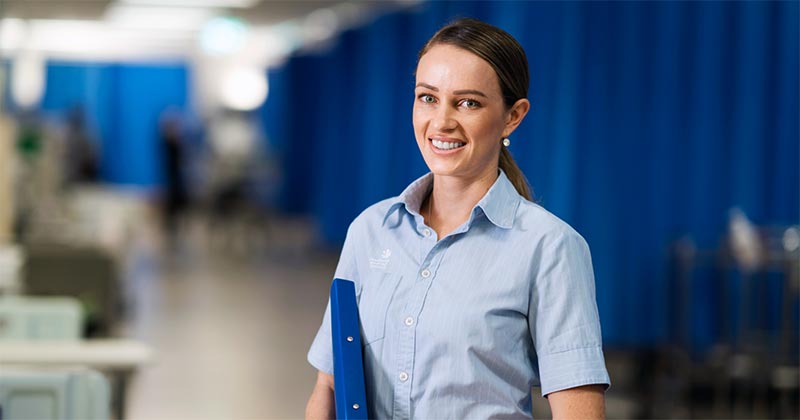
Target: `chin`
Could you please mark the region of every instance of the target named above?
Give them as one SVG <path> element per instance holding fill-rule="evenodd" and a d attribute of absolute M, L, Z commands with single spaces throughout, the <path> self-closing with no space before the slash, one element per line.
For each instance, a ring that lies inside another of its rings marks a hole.
<path fill-rule="evenodd" d="M 451 162 L 444 162 L 436 156 L 431 156 L 423 154 L 423 159 L 426 165 L 430 171 L 437 174 L 441 172 L 447 172 L 452 170 L 453 166 Z"/>
<path fill-rule="evenodd" d="M 436 164 L 428 164 L 429 171 L 438 176 L 456 176 L 460 173 L 456 168 L 451 165 L 440 164 L 442 163 Z"/>

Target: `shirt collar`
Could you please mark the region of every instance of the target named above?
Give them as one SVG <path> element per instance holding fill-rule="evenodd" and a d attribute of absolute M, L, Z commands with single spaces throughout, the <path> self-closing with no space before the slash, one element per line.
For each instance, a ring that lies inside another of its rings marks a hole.
<path fill-rule="evenodd" d="M 420 215 L 420 209 L 423 202 L 430 192 L 432 187 L 433 179 L 433 174 L 429 173 L 419 178 L 413 182 L 398 196 L 394 200 L 385 214 L 383 221 L 384 226 L 391 215 L 404 206 L 406 211 L 415 216 Z"/>
<path fill-rule="evenodd" d="M 476 205 L 473 209 L 470 221 L 476 216 L 476 210 L 480 209 L 492 223 L 501 228 L 509 229 L 513 226 L 513 222 L 520 200 L 520 196 L 504 172 L 500 170 L 499 176 L 493 185 Z M 419 215 L 422 203 L 431 191 L 433 180 L 433 173 L 428 173 L 413 182 L 396 198 L 387 211 L 383 221 L 384 226 L 390 215 L 404 207 L 406 211 L 415 216 Z"/>

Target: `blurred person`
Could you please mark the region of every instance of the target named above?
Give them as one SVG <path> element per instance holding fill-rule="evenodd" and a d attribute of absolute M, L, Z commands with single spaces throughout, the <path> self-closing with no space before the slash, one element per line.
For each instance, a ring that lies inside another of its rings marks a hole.
<path fill-rule="evenodd" d="M 163 200 L 163 213 L 165 230 L 172 241 L 176 240 L 180 220 L 188 205 L 188 194 L 183 172 L 184 154 L 181 132 L 181 121 L 178 114 L 172 110 L 167 110 L 162 115 L 160 123 L 160 134 L 163 156 L 163 167 L 165 179 L 165 190 Z"/>
<path fill-rule="evenodd" d="M 18 129 L 16 133 L 15 150 L 13 162 L 14 204 L 14 234 L 18 239 L 26 238 L 35 228 L 35 214 L 51 211 L 52 198 L 58 188 L 59 175 L 57 171 L 60 156 L 56 152 L 55 144 L 51 141 L 42 118 L 35 112 L 28 110 L 18 115 Z"/>
<path fill-rule="evenodd" d="M 583 238 L 564 222 L 533 202 L 527 182 L 508 151 L 509 138 L 528 112 L 528 66 L 524 50 L 512 36 L 498 28 L 472 19 L 461 19 L 439 30 L 422 48 L 417 63 L 413 124 L 417 143 L 430 172 L 412 183 L 401 195 L 370 206 L 350 225 L 335 276 L 355 282 L 363 339 L 368 418 L 531 418 L 531 386 L 541 386 L 555 418 L 604 418 L 604 391 L 610 383 L 605 365 L 589 249 Z M 334 387 L 329 304 L 307 359 L 320 372 L 305 413 L 309 420 L 334 416 Z"/>
<path fill-rule="evenodd" d="M 64 151 L 65 155 L 64 164 L 64 185 L 69 186 L 79 183 L 87 183 L 96 182 L 98 178 L 98 159 L 95 144 L 92 140 L 87 128 L 86 123 L 85 113 L 82 106 L 76 104 L 68 111 L 65 138 Z"/>
<path fill-rule="evenodd" d="M 260 135 L 256 124 L 251 114 L 226 108 L 211 121 L 209 143 L 211 155 L 210 170 L 211 179 L 209 228 L 213 245 L 225 250 L 245 251 L 256 235 L 253 225 L 258 213 L 255 209 L 253 194 L 256 174 L 260 162 L 264 161 L 257 147 Z"/>
<path fill-rule="evenodd" d="M 213 155 L 213 181 L 215 185 L 213 196 L 213 206 L 215 211 L 224 216 L 230 215 L 245 199 L 246 188 L 253 164 L 257 134 L 256 128 L 248 116 L 242 112 L 233 110 L 226 110 L 214 120 L 211 129 L 211 144 Z"/>

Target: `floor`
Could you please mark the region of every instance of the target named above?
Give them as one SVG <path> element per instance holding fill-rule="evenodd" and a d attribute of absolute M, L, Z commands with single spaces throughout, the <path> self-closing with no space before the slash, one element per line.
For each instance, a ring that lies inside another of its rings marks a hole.
<path fill-rule="evenodd" d="M 195 225 L 172 247 L 145 241 L 136 247 L 127 264 L 126 275 L 130 312 L 126 335 L 136 337 L 152 346 L 156 352 L 156 360 L 137 374 L 130 385 L 126 412 L 129 419 L 302 419 L 306 402 L 317 373 L 305 360 L 307 350 L 319 326 L 336 262 L 336 252 L 322 252 L 304 244 L 296 238 L 308 237 L 307 224 L 283 224 L 280 229 L 248 235 L 255 239 L 262 233 L 273 235 L 256 246 L 236 242 L 235 234 L 220 238 L 211 239 L 207 228 Z"/>

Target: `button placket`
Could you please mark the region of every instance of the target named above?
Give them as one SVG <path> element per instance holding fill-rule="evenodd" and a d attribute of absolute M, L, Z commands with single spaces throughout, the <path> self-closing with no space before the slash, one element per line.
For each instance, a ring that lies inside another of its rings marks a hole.
<path fill-rule="evenodd" d="M 416 338 L 416 324 L 419 318 L 428 291 L 430 287 L 441 257 L 444 252 L 449 241 L 437 242 L 430 240 L 420 240 L 420 257 L 416 275 L 417 282 L 413 284 L 408 304 L 404 311 L 403 322 L 407 328 L 401 328 L 398 335 L 399 339 L 397 344 L 398 354 L 395 377 L 395 388 L 393 417 L 398 418 L 410 418 L 411 394 L 415 357 L 414 351 Z M 431 229 L 431 237 L 435 233 Z"/>
<path fill-rule="evenodd" d="M 411 373 L 413 369 L 414 359 L 414 355 L 413 351 L 415 338 L 413 328 L 405 328 L 400 333 L 400 341 L 397 346 L 400 351 L 400 356 L 398 359 L 396 378 L 396 385 L 394 399 L 395 400 L 393 414 L 394 418 L 410 418 L 410 407 Z"/>

